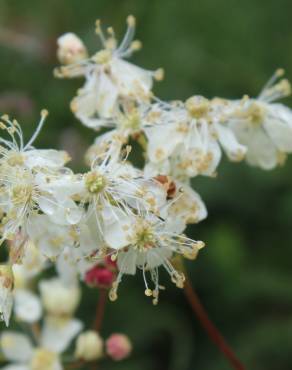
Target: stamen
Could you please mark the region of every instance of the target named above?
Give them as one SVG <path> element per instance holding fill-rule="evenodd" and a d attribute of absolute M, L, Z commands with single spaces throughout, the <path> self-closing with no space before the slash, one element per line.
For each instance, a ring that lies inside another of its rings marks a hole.
<path fill-rule="evenodd" d="M 41 119 L 39 123 L 35 132 L 27 144 L 25 145 L 24 150 L 30 147 L 36 139 L 40 132 L 42 128 L 46 118 L 48 114 L 48 111 L 45 109 L 44 108 L 41 112 Z"/>
<path fill-rule="evenodd" d="M 156 81 L 162 81 L 164 78 L 164 69 L 162 68 L 157 69 L 154 73 L 154 77 Z"/>

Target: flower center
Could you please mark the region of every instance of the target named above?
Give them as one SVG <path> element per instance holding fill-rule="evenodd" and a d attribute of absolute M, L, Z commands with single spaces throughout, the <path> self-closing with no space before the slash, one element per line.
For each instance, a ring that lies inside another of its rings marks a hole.
<path fill-rule="evenodd" d="M 146 224 L 143 222 L 140 224 L 135 226 L 135 240 L 134 244 L 136 249 L 142 252 L 147 250 L 153 248 L 155 239 L 154 233 L 150 225 Z"/>
<path fill-rule="evenodd" d="M 140 127 L 140 118 L 137 112 L 134 112 L 124 118 L 122 124 L 125 129 L 130 129 L 134 131 L 139 129 Z"/>
<path fill-rule="evenodd" d="M 41 370 L 39 369 L 46 370 L 54 370 L 56 361 L 58 356 L 54 353 L 46 349 L 42 348 L 37 348 L 34 353 L 30 366 L 31 370 Z"/>
<path fill-rule="evenodd" d="M 205 117 L 208 115 L 210 108 L 210 104 L 209 100 L 201 96 L 195 96 L 190 98 L 186 101 L 185 105 L 189 113 L 192 117 L 197 119 Z"/>
<path fill-rule="evenodd" d="M 93 58 L 96 63 L 101 64 L 106 64 L 111 60 L 112 56 L 112 54 L 110 50 L 105 49 L 96 53 Z"/>
<path fill-rule="evenodd" d="M 19 184 L 21 185 L 17 185 L 12 188 L 12 202 L 16 205 L 22 204 L 29 203 L 32 197 L 33 190 L 33 186 L 30 184 Z"/>
<path fill-rule="evenodd" d="M 24 159 L 22 154 L 17 152 L 12 152 L 9 156 L 7 162 L 10 166 L 20 166 L 24 164 Z"/>
<path fill-rule="evenodd" d="M 256 126 L 261 125 L 264 119 L 265 113 L 265 109 L 261 106 L 255 103 L 254 103 L 250 106 L 249 113 L 249 117 L 252 124 Z"/>
<path fill-rule="evenodd" d="M 88 191 L 93 194 L 97 194 L 103 191 L 107 184 L 106 178 L 102 175 L 96 172 L 92 172 L 94 171 L 87 173 L 85 176 L 85 184 Z"/>

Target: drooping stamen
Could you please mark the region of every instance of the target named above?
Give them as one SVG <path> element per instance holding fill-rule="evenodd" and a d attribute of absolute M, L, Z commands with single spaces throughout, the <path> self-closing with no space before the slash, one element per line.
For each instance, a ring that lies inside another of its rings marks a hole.
<path fill-rule="evenodd" d="M 25 150 L 31 147 L 34 142 L 38 136 L 44 124 L 45 120 L 48 115 L 48 111 L 44 109 L 44 110 L 41 111 L 41 118 L 36 130 L 31 138 L 27 144 L 25 145 L 24 150 Z"/>

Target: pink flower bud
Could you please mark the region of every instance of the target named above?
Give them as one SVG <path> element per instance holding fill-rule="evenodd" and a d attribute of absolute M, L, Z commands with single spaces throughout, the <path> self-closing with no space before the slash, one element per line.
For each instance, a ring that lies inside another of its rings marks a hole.
<path fill-rule="evenodd" d="M 113 360 L 118 361 L 122 360 L 129 356 L 129 355 L 132 350 L 132 345 L 129 339 L 126 335 L 122 334 L 114 333 L 116 334 L 113 334 L 107 339 L 106 344 L 106 351 L 107 355 L 113 359 Z"/>
<path fill-rule="evenodd" d="M 115 279 L 115 272 L 114 272 L 107 267 L 98 265 L 97 265 L 92 268 L 86 272 L 85 277 L 85 281 L 89 286 L 103 288 L 109 288 L 112 284 L 112 283 Z"/>

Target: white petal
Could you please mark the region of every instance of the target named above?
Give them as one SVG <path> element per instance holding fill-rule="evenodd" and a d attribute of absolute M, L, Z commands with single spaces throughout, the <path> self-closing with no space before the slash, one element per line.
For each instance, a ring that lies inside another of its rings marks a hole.
<path fill-rule="evenodd" d="M 72 248 L 68 247 L 65 247 L 65 248 L 62 252 L 58 257 L 56 263 L 56 269 L 60 278 L 65 285 L 76 284 L 78 280 L 78 278 L 76 266 L 76 262 L 73 256 L 72 252 Z"/>
<path fill-rule="evenodd" d="M 110 64 L 112 74 L 117 82 L 120 94 L 125 95 L 135 95 L 142 91 L 144 95 L 148 93 L 152 89 L 153 80 L 151 72 L 143 69 L 128 62 L 118 58 L 113 58 Z"/>
<path fill-rule="evenodd" d="M 30 367 L 25 365 L 17 364 L 12 364 L 1 368 L 1 370 L 30 370 Z"/>
<path fill-rule="evenodd" d="M 57 353 L 61 353 L 66 350 L 70 343 L 77 334 L 82 330 L 83 325 L 80 320 L 74 319 L 65 319 L 52 317 L 48 317 L 45 321 L 43 329 L 41 343 L 43 347 Z"/>
<path fill-rule="evenodd" d="M 29 361 L 32 355 L 33 348 L 31 343 L 28 337 L 22 334 L 16 332 L 10 331 L 4 331 L 1 335 L 0 340 L 1 348 L 4 355 L 7 360 L 25 363 Z"/>
<path fill-rule="evenodd" d="M 119 253 L 117 263 L 118 263 L 119 271 L 126 274 L 135 275 L 136 271 L 137 252 L 131 249 L 129 251 L 125 252 Z"/>
<path fill-rule="evenodd" d="M 0 292 L 0 320 L 4 321 L 7 327 L 9 324 L 9 322 L 13 305 L 12 282 L 10 287 L 5 287 L 6 282 L 5 281 L 3 282 L 1 277 L 0 280 L 0 287 L 1 285 Z"/>
<path fill-rule="evenodd" d="M 40 167 L 44 167 L 61 168 L 67 162 L 69 158 L 68 154 L 64 151 L 59 151 L 50 149 L 48 150 L 31 150 L 24 152 L 25 158 L 25 163 L 29 168 Z"/>
<path fill-rule="evenodd" d="M 172 254 L 171 250 L 170 250 L 166 248 L 155 248 L 152 250 L 148 250 L 150 251 L 146 254 L 146 258 L 147 264 L 150 269 L 161 266 L 164 262 L 166 260 L 171 258 Z"/>
<path fill-rule="evenodd" d="M 243 145 L 238 142 L 233 132 L 227 127 L 226 127 L 219 123 L 217 123 L 215 127 L 216 127 L 216 133 L 217 131 L 219 141 L 226 153 L 229 159 L 233 161 L 238 161 L 242 160 L 245 155 L 247 151 L 247 147 Z"/>
<path fill-rule="evenodd" d="M 278 150 L 285 152 L 292 152 L 292 114 L 291 110 L 280 104 L 271 104 L 270 107 L 271 114 L 267 116 L 264 122 L 264 126 L 270 138 L 275 144 Z"/>
<path fill-rule="evenodd" d="M 183 142 L 186 136 L 184 132 L 178 130 L 176 124 L 170 124 L 164 127 L 160 126 L 156 126 L 145 129 L 145 132 L 148 139 L 147 154 L 150 161 L 154 163 L 160 162 L 164 160 L 171 155 L 177 146 Z"/>
<path fill-rule="evenodd" d="M 166 220 L 168 227 L 172 232 L 181 233 L 185 230 L 186 224 L 193 223 L 197 223 L 201 221 L 207 217 L 207 211 L 206 207 L 199 194 L 196 192 L 187 184 L 179 182 L 175 182 L 177 187 L 181 193 L 176 200 L 171 203 L 170 207 L 166 207 L 162 214 L 162 215 Z"/>
<path fill-rule="evenodd" d="M 262 129 L 263 128 L 259 128 L 255 130 L 253 134 L 250 138 L 248 145 L 247 160 L 249 164 L 260 167 L 264 169 L 268 170 L 272 169 L 277 166 L 277 151 L 271 140 L 267 135 Z"/>
<path fill-rule="evenodd" d="M 97 93 L 96 98 L 96 103 L 95 101 L 97 111 L 100 116 L 107 118 L 112 118 L 114 110 L 118 95 L 118 90 L 114 83 L 111 80 L 105 73 L 101 73 L 99 77 Z"/>
<path fill-rule="evenodd" d="M 17 289 L 14 294 L 15 300 L 14 310 L 16 317 L 20 320 L 29 323 L 33 323 L 37 321 L 41 318 L 42 313 L 42 309 L 40 301 L 37 295 L 34 294 L 28 290 Z"/>
<path fill-rule="evenodd" d="M 42 211 L 46 214 L 49 215 L 53 215 L 55 211 L 56 213 L 57 207 L 57 205 L 55 200 L 51 197 L 47 195 L 48 196 L 43 196 L 38 199 L 38 204 L 41 210 Z"/>
<path fill-rule="evenodd" d="M 117 209 L 114 211 L 118 218 L 118 219 L 113 218 L 111 223 L 105 223 L 103 230 L 104 239 L 109 246 L 114 249 L 119 249 L 124 247 L 129 244 L 128 237 L 131 226 L 131 218 L 127 216 Z"/>

